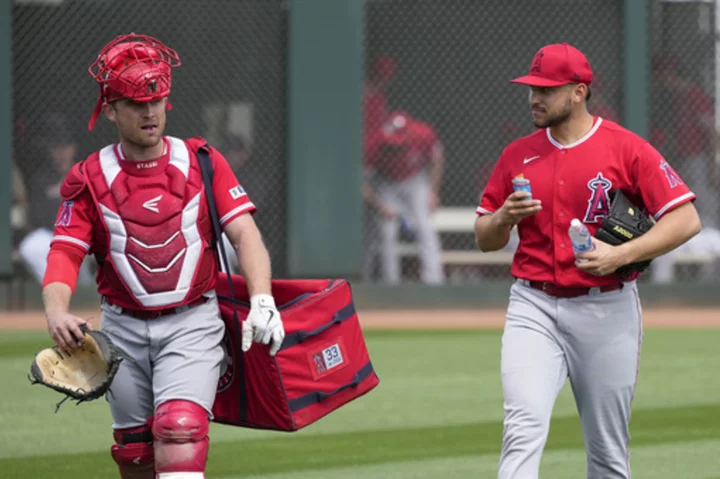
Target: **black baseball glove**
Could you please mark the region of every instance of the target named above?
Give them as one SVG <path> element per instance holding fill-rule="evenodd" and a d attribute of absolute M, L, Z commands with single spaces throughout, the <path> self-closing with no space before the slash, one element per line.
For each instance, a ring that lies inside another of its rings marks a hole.
<path fill-rule="evenodd" d="M 72 398 L 78 403 L 97 399 L 103 396 L 108 390 L 124 357 L 122 353 L 104 332 L 88 330 L 83 326 L 84 340 L 80 347 L 72 351 L 66 351 L 56 347 L 43 349 L 37 353 L 31 365 L 30 378 L 32 384 L 41 384 L 66 395 L 64 399 L 57 405 L 56 411 L 65 400 Z"/>
<path fill-rule="evenodd" d="M 609 192 L 611 202 L 608 216 L 603 221 L 601 227 L 595 232 L 595 237 L 611 245 L 618 245 L 631 240 L 644 234 L 652 228 L 654 222 L 643 210 L 632 204 L 626 196 L 619 190 L 614 190 Z M 619 267 L 615 274 L 624 279 L 637 272 L 644 272 L 650 264 L 651 260 L 640 261 Z"/>

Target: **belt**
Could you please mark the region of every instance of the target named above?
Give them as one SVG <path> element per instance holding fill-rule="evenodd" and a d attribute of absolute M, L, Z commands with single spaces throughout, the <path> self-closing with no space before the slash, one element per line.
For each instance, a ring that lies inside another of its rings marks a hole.
<path fill-rule="evenodd" d="M 189 308 L 203 304 L 207 302 L 208 298 L 203 295 L 189 303 L 181 306 L 174 307 L 158 310 L 136 310 L 119 306 L 109 301 L 104 297 L 103 300 L 117 310 L 118 314 L 125 314 L 133 317 L 137 319 L 149 320 L 158 318 L 163 316 L 181 313 L 187 311 Z"/>
<path fill-rule="evenodd" d="M 547 282 L 535 281 L 525 281 L 525 284 L 532 288 L 540 290 L 550 296 L 561 298 L 572 298 L 587 295 L 594 289 L 598 290 L 602 293 L 614 291 L 622 289 L 625 285 L 621 282 L 592 288 L 590 287 L 566 287 Z"/>

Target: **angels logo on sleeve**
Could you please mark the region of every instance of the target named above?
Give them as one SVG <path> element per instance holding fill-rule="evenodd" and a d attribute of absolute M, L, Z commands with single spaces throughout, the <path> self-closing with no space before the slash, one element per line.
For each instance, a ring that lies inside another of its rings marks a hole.
<path fill-rule="evenodd" d="M 62 209 L 58 216 L 55 226 L 62 226 L 66 227 L 70 224 L 72 217 L 72 209 L 75 201 L 64 201 L 62 205 Z"/>
<path fill-rule="evenodd" d="M 660 164 L 660 168 L 664 171 L 665 175 L 671 189 L 683 184 L 685 184 L 679 176 L 666 160 L 662 160 Z"/>
<path fill-rule="evenodd" d="M 229 190 L 229 192 L 233 200 L 236 200 L 243 196 L 246 196 L 246 193 L 244 189 L 239 185 L 237 185 Z"/>

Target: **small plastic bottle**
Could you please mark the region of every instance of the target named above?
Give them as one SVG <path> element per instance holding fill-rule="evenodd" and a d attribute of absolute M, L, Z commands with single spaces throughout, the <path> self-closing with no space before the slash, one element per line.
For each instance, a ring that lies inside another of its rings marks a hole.
<path fill-rule="evenodd" d="M 523 177 L 523 175 L 519 175 L 512 179 L 513 188 L 515 192 L 520 191 L 526 191 L 532 195 L 532 192 L 530 184 L 530 180 Z M 530 197 L 524 198 L 524 200 L 532 200 L 532 196 L 528 196 Z"/>
<path fill-rule="evenodd" d="M 572 220 L 572 221 L 568 232 L 575 255 L 594 250 L 594 245 L 592 242 L 592 237 L 586 225 L 576 218 Z M 587 261 L 586 259 L 579 261 Z"/>

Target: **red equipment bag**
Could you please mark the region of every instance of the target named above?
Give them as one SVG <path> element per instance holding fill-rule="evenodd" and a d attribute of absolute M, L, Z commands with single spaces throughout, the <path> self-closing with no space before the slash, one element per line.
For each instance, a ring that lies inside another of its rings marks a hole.
<path fill-rule="evenodd" d="M 212 409 L 214 422 L 242 427 L 288 431 L 296 431 L 316 421 L 353 400 L 367 393 L 380 383 L 373 369 L 355 308 L 349 283 L 344 280 L 272 280 L 272 292 L 282 318 L 286 335 L 282 345 L 275 357 L 269 356 L 269 346 L 254 342 L 249 351 L 243 354 L 241 350 L 241 325 L 248 315 L 250 307 L 246 284 L 241 276 L 231 275 L 235 297 L 231 298 L 227 275 L 220 273 L 216 285 L 221 314 L 226 326 L 224 345 L 227 351 L 227 360 L 219 381 L 216 399 Z"/>

